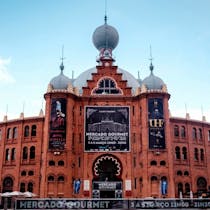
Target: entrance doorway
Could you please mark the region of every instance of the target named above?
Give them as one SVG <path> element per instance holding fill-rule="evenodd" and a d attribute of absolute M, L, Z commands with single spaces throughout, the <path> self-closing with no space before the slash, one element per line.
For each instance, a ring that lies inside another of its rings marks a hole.
<path fill-rule="evenodd" d="M 100 193 L 100 198 L 115 198 L 115 191 L 105 191 L 101 190 Z"/>
<path fill-rule="evenodd" d="M 122 180 L 120 176 L 121 176 L 121 164 L 119 160 L 115 157 L 112 155 L 107 155 L 107 154 L 99 157 L 95 162 L 93 166 L 94 180 L 93 178 L 92 187 L 93 191 L 92 192 L 92 197 L 95 198 L 121 198 L 122 196 Z"/>

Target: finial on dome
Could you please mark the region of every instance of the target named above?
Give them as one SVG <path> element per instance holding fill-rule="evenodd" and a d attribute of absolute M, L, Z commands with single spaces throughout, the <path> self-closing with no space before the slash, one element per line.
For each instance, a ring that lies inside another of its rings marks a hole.
<path fill-rule="evenodd" d="M 154 67 L 152 63 L 153 59 L 152 54 L 152 49 L 150 44 L 150 59 L 149 60 L 151 61 L 150 66 L 150 70 L 152 74 L 153 72 Z"/>
<path fill-rule="evenodd" d="M 105 0 L 105 14 L 104 19 L 106 25 L 107 23 L 107 0 Z"/>
<path fill-rule="evenodd" d="M 61 59 L 62 61 L 60 65 L 60 69 L 62 73 L 64 69 L 63 59 L 64 60 L 65 59 L 64 56 L 64 46 L 62 46 L 62 55 Z"/>
<path fill-rule="evenodd" d="M 150 66 L 150 70 L 152 74 L 153 72 L 154 67 L 151 61 Z"/>
<path fill-rule="evenodd" d="M 63 60 L 60 66 L 61 71 L 65 70 L 64 69 Z"/>
<path fill-rule="evenodd" d="M 104 19 L 106 25 L 107 23 L 107 16 L 105 14 Z"/>

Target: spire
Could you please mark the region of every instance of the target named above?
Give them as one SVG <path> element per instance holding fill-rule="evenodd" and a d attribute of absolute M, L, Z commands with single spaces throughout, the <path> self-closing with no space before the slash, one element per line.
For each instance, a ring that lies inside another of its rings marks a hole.
<path fill-rule="evenodd" d="M 74 71 L 72 69 L 72 81 L 74 78 Z"/>
<path fill-rule="evenodd" d="M 62 74 L 64 69 L 63 60 L 65 59 L 64 56 L 64 46 L 62 46 L 62 55 L 61 59 L 62 61 L 60 65 L 60 68 Z"/>
<path fill-rule="evenodd" d="M 148 60 L 152 61 L 150 63 L 150 67 L 151 75 L 153 73 L 154 65 L 153 67 L 152 60 L 153 60 L 152 53 L 152 49 L 150 44 L 150 59 Z"/>
<path fill-rule="evenodd" d="M 138 70 L 138 79 L 140 79 L 140 72 Z"/>
<path fill-rule="evenodd" d="M 106 25 L 107 23 L 107 0 L 105 0 L 105 14 L 104 19 Z"/>

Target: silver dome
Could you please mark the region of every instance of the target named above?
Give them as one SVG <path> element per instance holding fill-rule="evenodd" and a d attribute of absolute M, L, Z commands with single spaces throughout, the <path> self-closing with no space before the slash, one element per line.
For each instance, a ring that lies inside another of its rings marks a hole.
<path fill-rule="evenodd" d="M 61 73 L 57 76 L 53 78 L 50 82 L 51 86 L 52 84 L 53 89 L 66 89 L 68 88 L 68 84 L 71 84 L 71 79 L 70 79 L 62 73 L 64 72 L 62 70 Z"/>
<path fill-rule="evenodd" d="M 162 79 L 154 75 L 152 71 L 151 70 L 151 74 L 142 81 L 142 84 L 144 84 L 148 90 L 161 90 L 164 84 L 165 84 Z"/>
<path fill-rule="evenodd" d="M 92 73 L 96 73 L 97 71 L 98 70 L 94 67 L 92 68 L 87 70 L 82 73 L 74 80 L 73 85 L 73 86 L 78 88 L 79 89 L 79 93 L 82 94 L 82 87 L 86 87 L 87 85 L 87 80 L 93 79 L 92 78 Z M 131 74 L 125 70 L 118 68 L 117 71 L 118 73 L 122 73 L 122 80 L 127 80 L 127 86 L 132 88 L 132 92 L 135 93 L 135 91 L 140 85 L 137 79 Z"/>
<path fill-rule="evenodd" d="M 105 23 L 105 24 L 96 28 L 93 34 L 92 39 L 95 47 L 100 51 L 102 50 L 100 49 L 109 49 L 113 50 L 117 45 L 119 40 L 119 36 L 117 30 L 113 27 Z"/>

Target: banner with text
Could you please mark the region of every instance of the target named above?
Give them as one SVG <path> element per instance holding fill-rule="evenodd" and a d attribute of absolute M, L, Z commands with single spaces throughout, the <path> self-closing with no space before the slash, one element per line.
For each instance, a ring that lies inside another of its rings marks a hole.
<path fill-rule="evenodd" d="M 128 152 L 130 149 L 130 145 L 129 140 L 130 132 L 129 128 L 130 124 L 129 119 L 129 107 L 125 106 L 86 106 L 85 109 L 85 151 L 93 152 L 94 151 L 115 151 Z"/>
<path fill-rule="evenodd" d="M 165 149 L 165 133 L 164 126 L 165 128 L 164 121 L 163 100 L 161 98 L 152 98 L 148 99 L 148 118 L 149 136 L 149 149 Z"/>
<path fill-rule="evenodd" d="M 49 149 L 56 150 L 63 150 L 65 146 L 66 140 L 66 99 L 59 98 L 55 98 L 51 100 L 51 115 L 49 137 Z"/>
<path fill-rule="evenodd" d="M 210 209 L 210 199 L 149 199 L 151 200 L 143 199 L 128 199 L 130 200 L 122 199 L 19 199 L 17 201 L 16 199 L 15 210 L 22 210 L 43 209 L 41 210 L 48 209 L 86 209 L 123 209 L 127 210 L 134 209 L 191 209 Z"/>

